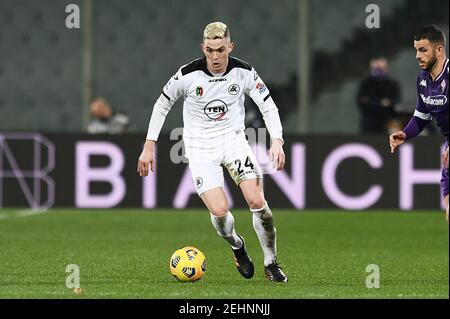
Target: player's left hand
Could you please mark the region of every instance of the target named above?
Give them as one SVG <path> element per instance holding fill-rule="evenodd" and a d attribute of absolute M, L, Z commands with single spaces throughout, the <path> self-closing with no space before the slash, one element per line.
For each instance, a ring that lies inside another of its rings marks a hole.
<path fill-rule="evenodd" d="M 447 146 L 442 155 L 442 163 L 443 167 L 448 168 L 449 168 L 449 146 Z"/>
<path fill-rule="evenodd" d="M 278 171 L 284 169 L 285 161 L 285 156 L 282 145 L 283 144 L 281 140 L 277 139 L 273 139 L 271 147 L 269 151 L 269 157 L 272 163 L 273 170 L 274 169 Z"/>

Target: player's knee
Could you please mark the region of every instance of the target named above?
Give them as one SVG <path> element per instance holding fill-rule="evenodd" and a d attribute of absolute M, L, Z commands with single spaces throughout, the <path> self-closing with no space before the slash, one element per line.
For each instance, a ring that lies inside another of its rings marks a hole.
<path fill-rule="evenodd" d="M 210 213 L 215 216 L 217 217 L 221 217 L 226 215 L 228 213 L 229 209 L 227 205 L 218 205 L 210 208 Z"/>
<path fill-rule="evenodd" d="M 249 198 L 247 201 L 248 205 L 251 210 L 254 210 L 263 209 L 266 204 L 266 203 L 265 199 L 261 196 L 254 196 L 256 197 Z"/>

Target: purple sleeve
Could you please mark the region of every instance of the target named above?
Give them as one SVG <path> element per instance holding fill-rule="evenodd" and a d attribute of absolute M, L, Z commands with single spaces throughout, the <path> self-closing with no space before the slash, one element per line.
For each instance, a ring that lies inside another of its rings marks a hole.
<path fill-rule="evenodd" d="M 405 132 L 406 136 L 406 140 L 410 139 L 416 136 L 422 132 L 422 131 L 428 123 L 430 121 L 423 120 L 415 116 L 414 115 L 403 130 Z"/>

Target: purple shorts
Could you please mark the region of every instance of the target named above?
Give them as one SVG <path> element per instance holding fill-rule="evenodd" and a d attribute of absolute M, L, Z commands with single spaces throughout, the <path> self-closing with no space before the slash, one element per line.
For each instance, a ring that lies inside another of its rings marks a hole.
<path fill-rule="evenodd" d="M 442 169 L 441 182 L 441 189 L 443 198 L 445 198 L 448 194 L 449 196 L 449 170 L 448 168 L 444 168 Z"/>
<path fill-rule="evenodd" d="M 441 182 L 440 182 L 443 199 L 444 198 L 448 195 L 449 195 L 449 168 L 445 168 L 445 166 L 442 170 L 441 178 Z M 448 141 L 446 147 L 448 148 L 449 146 Z"/>

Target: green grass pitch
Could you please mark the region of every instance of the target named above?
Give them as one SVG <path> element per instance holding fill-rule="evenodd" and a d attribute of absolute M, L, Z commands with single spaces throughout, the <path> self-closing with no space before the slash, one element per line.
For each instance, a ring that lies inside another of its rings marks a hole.
<path fill-rule="evenodd" d="M 249 253 L 255 263 L 255 276 L 249 280 L 242 278 L 236 270 L 229 246 L 216 234 L 206 210 L 85 210 L 55 209 L 39 214 L 27 216 L 27 212 L 3 208 L 0 212 L 0 298 L 150 298 L 167 299 L 206 298 L 251 299 L 287 298 L 449 298 L 449 230 L 442 212 L 398 212 L 394 211 L 372 212 L 314 211 L 274 210 L 279 260 L 289 279 L 289 284 L 268 283 L 263 277 L 262 252 L 252 225 L 251 212 L 244 210 L 233 209 L 237 231 L 245 237 Z M 168 264 L 171 254 L 177 249 L 189 245 L 197 246 L 206 255 L 208 267 L 205 277 L 194 283 L 179 283 L 170 275 Z M 68 263 L 80 266 L 80 282 L 85 294 L 76 296 L 65 284 L 68 275 L 65 271 Z M 377 264 L 380 270 L 380 288 L 367 288 L 365 284 L 367 275 L 366 268 L 369 264 Z"/>

